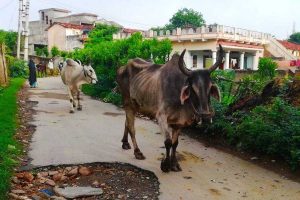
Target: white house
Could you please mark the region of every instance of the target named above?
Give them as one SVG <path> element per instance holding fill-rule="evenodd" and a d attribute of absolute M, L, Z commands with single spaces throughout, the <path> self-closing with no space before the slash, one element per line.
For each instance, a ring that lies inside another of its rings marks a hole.
<path fill-rule="evenodd" d="M 222 45 L 225 51 L 225 60 L 224 65 L 220 68 L 227 69 L 248 69 L 257 70 L 259 58 L 264 56 L 265 51 L 268 51 L 274 58 L 290 60 L 295 58 L 285 47 L 269 34 L 255 31 L 215 24 L 213 25 L 204 26 L 196 28 L 186 28 L 184 29 L 178 28 L 174 30 L 162 30 L 158 32 L 151 30 L 142 32 L 145 38 L 156 38 L 160 40 L 167 38 L 171 40 L 173 49 L 172 54 L 176 52 L 181 52 L 186 48 L 185 61 L 188 68 L 195 69 L 200 69 L 208 67 L 213 63 L 216 62 L 217 52 L 220 43 Z M 131 34 L 114 34 L 115 39 L 127 37 Z"/>

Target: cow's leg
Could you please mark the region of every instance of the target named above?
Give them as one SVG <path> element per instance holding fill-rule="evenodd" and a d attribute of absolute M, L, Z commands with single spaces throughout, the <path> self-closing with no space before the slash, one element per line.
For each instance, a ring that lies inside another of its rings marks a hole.
<path fill-rule="evenodd" d="M 70 87 L 68 85 L 68 90 L 69 96 L 71 107 L 70 109 L 70 113 L 74 113 L 74 106 L 75 108 L 74 104 L 74 100 L 72 91 Z"/>
<path fill-rule="evenodd" d="M 131 149 L 131 147 L 128 141 L 128 134 L 129 130 L 127 125 L 127 121 L 126 119 L 124 133 L 122 140 L 122 148 L 126 150 Z"/>
<path fill-rule="evenodd" d="M 77 97 L 78 103 L 77 110 L 81 111 L 82 110 L 82 106 L 80 102 L 80 91 L 78 88 L 77 93 Z"/>
<path fill-rule="evenodd" d="M 171 161 L 171 169 L 172 171 L 176 171 L 177 172 L 182 170 L 180 166 L 176 157 L 176 149 L 178 145 L 178 138 L 180 133 L 180 129 L 173 129 L 172 136 L 172 144 Z"/>
<path fill-rule="evenodd" d="M 167 119 L 166 115 L 162 114 L 159 114 L 157 117 L 158 122 L 162 132 L 165 136 L 165 140 L 164 142 L 166 150 L 166 154 L 165 158 L 161 161 L 161 170 L 164 172 L 169 172 L 171 168 L 170 151 L 170 150 L 172 146 L 172 140 L 170 135 L 171 131 L 171 128 L 168 126 Z"/>
<path fill-rule="evenodd" d="M 146 158 L 140 150 L 137 144 L 135 136 L 135 130 L 134 126 L 135 116 L 135 111 L 131 109 L 126 109 L 126 125 L 128 128 L 129 133 L 131 137 L 134 149 L 134 154 L 136 158 L 137 159 L 142 160 Z"/>

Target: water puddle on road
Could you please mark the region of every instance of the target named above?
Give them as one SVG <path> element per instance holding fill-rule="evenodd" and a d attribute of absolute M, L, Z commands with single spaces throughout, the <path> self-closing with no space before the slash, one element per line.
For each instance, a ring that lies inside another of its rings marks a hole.
<path fill-rule="evenodd" d="M 31 91 L 30 95 L 34 96 L 35 95 L 40 97 L 41 98 L 46 98 L 55 99 L 66 100 L 70 99 L 68 97 L 68 95 L 59 93 L 43 92 L 39 93 L 32 93 Z"/>
<path fill-rule="evenodd" d="M 103 115 L 105 115 L 115 117 L 119 116 L 124 115 L 124 113 L 120 113 L 108 112 L 104 112 Z"/>

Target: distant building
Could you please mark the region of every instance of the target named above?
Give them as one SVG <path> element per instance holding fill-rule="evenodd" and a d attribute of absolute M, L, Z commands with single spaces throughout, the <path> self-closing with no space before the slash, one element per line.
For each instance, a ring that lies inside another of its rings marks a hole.
<path fill-rule="evenodd" d="M 39 10 L 39 20 L 29 22 L 29 55 L 35 55 L 35 49 L 49 46 L 48 41 L 49 36 L 51 39 L 50 43 L 53 44 L 58 40 L 61 41 L 61 38 L 56 38 L 47 32 L 51 29 L 51 33 L 56 33 L 58 28 L 65 28 L 66 32 L 63 38 L 67 39 L 69 40 L 61 43 L 62 44 L 66 44 L 66 46 L 59 45 L 61 50 L 68 49 L 66 50 L 71 50 L 80 46 L 82 47 L 82 41 L 79 36 L 74 37 L 70 32 L 74 32 L 78 33 L 79 32 L 83 33 L 84 32 L 82 28 L 76 29 L 72 29 L 72 31 L 62 25 L 64 22 L 66 27 L 66 24 L 72 24 L 71 26 L 76 27 L 73 25 L 91 26 L 97 23 L 103 23 L 112 25 L 119 26 L 117 23 L 98 18 L 96 14 L 89 13 L 85 13 L 71 14 L 71 11 L 57 8 L 51 8 L 47 9 Z M 56 23 L 55 27 L 52 26 Z M 82 31 L 77 31 L 80 29 Z M 78 44 L 81 42 L 81 45 Z M 72 41 L 70 40 L 75 39 Z"/>
<path fill-rule="evenodd" d="M 89 32 L 93 27 L 93 25 L 82 25 L 67 23 L 58 22 L 54 22 L 51 26 L 46 29 L 48 33 L 48 50 L 50 51 L 52 47 L 56 46 L 59 49 L 65 51 L 71 51 L 77 48 L 83 48 L 83 42 L 86 38 Z"/>
<path fill-rule="evenodd" d="M 296 44 L 285 40 L 278 40 L 285 48 L 289 50 L 291 54 L 292 54 L 299 59 L 300 59 L 300 44 Z"/>
<path fill-rule="evenodd" d="M 220 68 L 225 69 L 242 69 L 240 70 L 248 69 L 257 70 L 258 66 L 259 58 L 264 56 L 265 51 L 268 51 L 273 58 L 278 59 L 292 60 L 296 58 L 285 47 L 269 34 L 238 28 L 215 24 L 213 25 L 209 25 L 196 28 L 178 28 L 174 30 L 166 30 L 155 31 L 151 30 L 142 32 L 145 38 L 156 38 L 160 40 L 167 38 L 171 40 L 173 49 L 172 54 L 176 52 L 182 52 L 185 48 L 187 51 L 184 58 L 187 67 L 194 69 L 201 69 L 209 67 L 216 62 L 218 46 L 221 44 L 225 51 L 225 58 L 224 65 Z M 132 34 L 130 33 L 125 34 L 121 31 L 120 33 L 114 35 L 114 39 L 120 39 L 128 37 Z"/>

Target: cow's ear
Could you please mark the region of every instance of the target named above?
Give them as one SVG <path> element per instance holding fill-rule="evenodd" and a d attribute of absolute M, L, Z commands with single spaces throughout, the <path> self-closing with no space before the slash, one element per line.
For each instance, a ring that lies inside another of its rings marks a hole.
<path fill-rule="evenodd" d="M 217 85 L 213 84 L 211 87 L 210 91 L 210 95 L 216 99 L 220 102 L 221 100 L 221 96 L 220 91 Z"/>
<path fill-rule="evenodd" d="M 181 105 L 184 105 L 184 102 L 189 98 L 190 94 L 190 89 L 188 85 L 186 86 L 185 86 L 181 89 L 181 93 L 180 97 Z"/>

